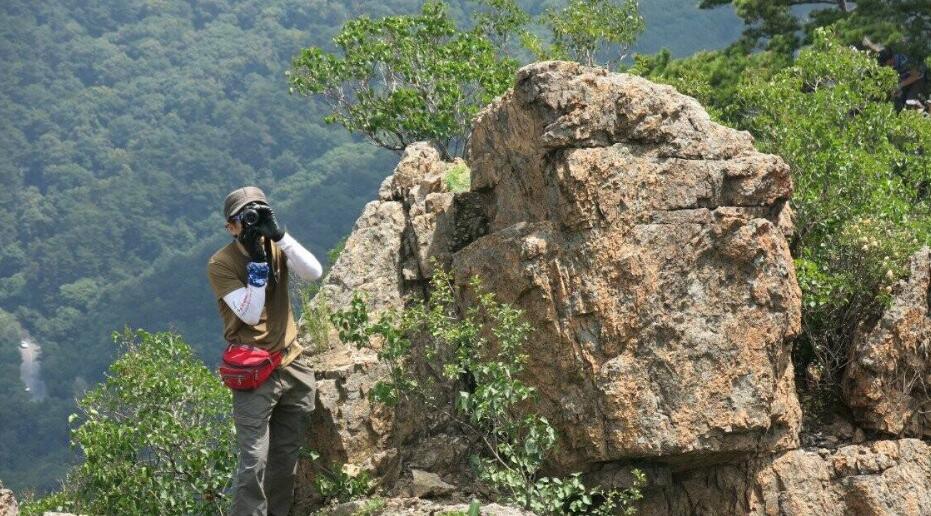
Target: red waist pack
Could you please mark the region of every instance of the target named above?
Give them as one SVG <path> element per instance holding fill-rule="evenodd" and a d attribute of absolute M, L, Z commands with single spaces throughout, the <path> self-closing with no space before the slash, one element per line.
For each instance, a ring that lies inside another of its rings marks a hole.
<path fill-rule="evenodd" d="M 222 379 L 225 385 L 232 389 L 239 390 L 252 390 L 261 385 L 281 363 L 282 357 L 280 352 L 270 353 L 263 349 L 251 346 L 230 344 L 224 352 L 219 370 Z"/>

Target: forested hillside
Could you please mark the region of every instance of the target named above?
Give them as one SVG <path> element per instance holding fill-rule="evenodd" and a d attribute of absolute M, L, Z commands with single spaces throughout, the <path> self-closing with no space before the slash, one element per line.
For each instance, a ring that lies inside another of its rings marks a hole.
<path fill-rule="evenodd" d="M 284 72 L 301 47 L 327 44 L 343 22 L 362 13 L 378 16 L 416 11 L 421 1 L 327 2 L 320 0 L 186 0 L 108 2 L 65 0 L 46 2 L 6 1 L 0 7 L 0 142 L 0 203 L 5 237 L 0 240 L 0 367 L 0 476 L 10 488 L 51 488 L 70 460 L 66 419 L 76 397 L 99 378 L 116 351 L 108 335 L 124 326 L 179 330 L 210 365 L 218 345 L 218 321 L 204 275 L 205 258 L 224 242 L 218 205 L 227 191 L 246 182 L 266 187 L 289 229 L 320 256 L 347 232 L 363 203 L 371 199 L 381 178 L 391 170 L 396 156 L 352 138 L 340 128 L 323 124 L 324 107 L 306 98 L 289 96 Z M 649 52 L 666 45 L 677 55 L 725 45 L 738 36 L 743 27 L 729 10 L 698 11 L 692 0 L 662 0 L 641 5 L 648 27 L 637 48 Z M 43 347 L 43 374 L 52 395 L 44 402 L 30 402 L 18 379 L 18 324 L 30 332 Z M 469 25 L 470 2 L 453 2 L 453 13 L 463 25 Z M 560 2 L 524 2 L 532 13 Z"/>

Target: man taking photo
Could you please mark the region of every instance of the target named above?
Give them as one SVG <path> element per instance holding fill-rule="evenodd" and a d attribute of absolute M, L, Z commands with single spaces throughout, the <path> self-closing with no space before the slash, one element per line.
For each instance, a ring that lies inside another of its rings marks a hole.
<path fill-rule="evenodd" d="M 313 280 L 321 278 L 323 268 L 313 255 L 280 227 L 274 213 L 261 189 L 249 186 L 237 189 L 227 196 L 224 203 L 225 228 L 234 239 L 209 259 L 207 271 L 223 323 L 224 337 L 231 348 L 251 350 L 274 357 L 281 362 L 260 385 L 245 390 L 233 389 L 233 414 L 239 448 L 239 462 L 233 485 L 232 515 L 286 516 L 291 508 L 300 441 L 314 405 L 315 389 L 314 372 L 304 360 L 288 293 L 288 271 L 292 270 L 302 279 Z"/>

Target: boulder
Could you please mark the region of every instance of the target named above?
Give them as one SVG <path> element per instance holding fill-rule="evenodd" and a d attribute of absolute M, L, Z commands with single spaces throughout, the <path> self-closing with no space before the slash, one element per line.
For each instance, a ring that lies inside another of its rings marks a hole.
<path fill-rule="evenodd" d="M 18 504 L 14 494 L 11 490 L 4 488 L 2 482 L 0 482 L 0 516 L 19 516 L 19 511 Z"/>
<path fill-rule="evenodd" d="M 522 308 L 536 331 L 528 344 L 527 380 L 541 393 L 538 409 L 556 426 L 561 439 L 556 460 L 560 470 L 587 469 L 602 462 L 647 458 L 694 466 L 754 453 L 797 447 L 800 411 L 794 388 L 789 346 L 800 328 L 800 293 L 784 232 L 792 225 L 785 207 L 793 189 L 787 165 L 777 157 L 756 152 L 749 135 L 714 124 L 695 100 L 641 78 L 562 62 L 544 62 L 520 69 L 515 88 L 478 114 L 468 150 L 473 192 L 484 201 L 489 232 L 452 255 L 456 281 L 464 288 L 475 274 L 498 299 Z"/>
<path fill-rule="evenodd" d="M 892 303 L 875 325 L 858 330 L 851 346 L 848 365 L 845 371 L 842 384 L 845 399 L 859 423 L 866 428 L 899 436 L 931 437 L 931 318 L 929 314 L 929 291 L 931 287 L 931 249 L 925 247 L 911 257 L 909 277 L 898 284 L 894 290 Z"/>
<path fill-rule="evenodd" d="M 438 475 L 434 473 L 417 469 L 411 469 L 412 479 L 410 489 L 411 495 L 417 498 L 422 498 L 439 497 L 450 494 L 456 487 L 446 482 Z"/>
<path fill-rule="evenodd" d="M 393 174 L 383 182 L 378 199 L 367 205 L 321 290 L 332 308 L 346 308 L 354 290 L 365 291 L 371 312 L 397 308 L 429 294 L 429 280 L 436 266 L 450 267 L 468 305 L 473 298 L 467 282 L 474 274 L 501 300 L 521 307 L 534 327 L 525 379 L 540 392 L 538 410 L 556 426 L 561 440 L 548 473 L 587 472 L 586 478 L 605 486 L 629 484 L 631 466 L 647 470 L 651 483 L 643 508 L 649 514 L 793 514 L 831 504 L 825 512 L 868 507 L 871 499 L 900 493 L 900 480 L 925 472 L 920 441 L 892 441 L 819 452 L 797 450 L 801 411 L 795 393 L 789 346 L 800 329 L 800 293 L 786 239 L 793 230 L 789 198 L 793 189 L 787 166 L 779 158 L 757 152 L 749 135 L 714 124 L 695 100 L 640 78 L 567 63 L 547 62 L 521 69 L 514 89 L 479 114 L 468 149 L 471 191 L 449 192 L 443 176 L 461 162 L 444 162 L 431 146 L 417 143 L 406 150 Z M 373 350 L 346 349 L 333 337 L 329 352 L 313 357 L 318 375 L 317 409 L 307 436 L 307 445 L 322 455 L 317 462 L 371 473 L 386 496 L 431 495 L 425 471 L 467 493 L 474 492 L 466 459 L 476 445 L 435 413 L 402 404 L 393 410 L 369 402 L 369 391 L 386 373 Z M 439 503 L 392 497 L 379 509 L 388 514 L 431 514 L 447 509 Z M 299 508 L 316 507 L 312 485 L 317 466 L 303 461 L 298 489 Z M 902 507 L 923 507 L 920 496 L 903 493 Z M 340 508 L 359 512 L 369 500 Z M 834 466 L 855 459 L 857 468 Z"/>
<path fill-rule="evenodd" d="M 378 200 L 368 203 L 353 228 L 338 259 L 322 282 L 320 293 L 310 302 L 313 309 L 326 302 L 328 312 L 348 308 L 355 292 L 363 294 L 371 318 L 377 318 L 383 311 L 400 309 L 412 300 L 422 298 L 435 264 L 448 268 L 452 251 L 463 246 L 485 230 L 481 204 L 467 193 L 457 196 L 448 191 L 444 176 L 451 167 L 464 166 L 461 160 L 444 162 L 434 147 L 419 142 L 407 148 L 393 173 L 381 184 Z M 316 460 L 303 459 L 300 465 L 296 501 L 299 510 L 316 508 L 321 501 L 313 486 L 316 477 L 328 469 L 346 467 L 371 475 L 381 488 L 392 489 L 401 477 L 401 466 L 439 471 L 465 471 L 466 443 L 459 435 L 445 435 L 443 427 L 426 421 L 435 415 L 407 406 L 392 409 L 370 401 L 369 394 L 376 383 L 385 377 L 388 369 L 378 361 L 376 350 L 349 348 L 340 342 L 334 329 L 326 346 L 305 346 L 309 350 L 326 350 L 310 357 L 317 376 L 316 404 L 306 438 L 307 446 L 319 455 Z M 430 435 L 424 435 L 423 428 L 431 428 Z"/>

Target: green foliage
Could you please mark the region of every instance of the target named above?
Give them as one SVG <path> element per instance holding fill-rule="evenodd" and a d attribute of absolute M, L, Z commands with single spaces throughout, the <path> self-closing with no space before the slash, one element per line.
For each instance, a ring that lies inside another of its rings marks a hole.
<path fill-rule="evenodd" d="M 63 492 L 72 497 L 69 511 L 97 514 L 161 514 L 222 513 L 229 502 L 224 493 L 229 486 L 236 460 L 230 391 L 222 385 L 216 375 L 196 360 L 190 348 L 175 335 L 165 333 L 153 334 L 140 331 L 134 336 L 130 334 L 116 335 L 126 353 L 111 365 L 107 381 L 93 389 L 79 402 L 80 414 L 73 415 L 69 421 L 80 423 L 72 432 L 73 443 L 81 449 L 85 461 L 70 474 Z M 36 507 L 65 503 L 60 495 L 54 495 L 49 500 L 37 502 Z"/>
<path fill-rule="evenodd" d="M 482 293 L 477 277 L 469 285 L 475 295 L 474 303 L 461 314 L 449 273 L 438 270 L 434 273 L 429 303 L 409 307 L 400 313 L 388 311 L 371 323 L 363 298 L 356 294 L 350 307 L 334 314 L 333 319 L 343 341 L 360 347 L 372 345 L 389 368 L 389 375 L 372 389 L 371 396 L 376 401 L 393 406 L 407 399 L 416 398 L 434 410 L 444 410 L 467 431 L 474 433 L 483 444 L 484 451 L 472 457 L 478 476 L 507 500 L 541 514 L 614 514 L 616 510 L 632 511 L 631 503 L 639 498 L 643 478 L 637 471 L 635 484 L 627 491 L 587 488 L 577 475 L 566 479 L 543 477 L 539 473 L 557 440 L 556 431 L 544 417 L 519 409 L 529 405 L 535 399 L 535 389 L 521 380 L 527 356 L 523 349 L 531 329 L 518 309 L 496 301 L 491 293 Z M 429 374 L 418 378 L 415 356 L 424 361 L 441 363 L 440 385 L 435 385 Z M 411 338 L 423 343 L 421 348 L 415 349 Z M 448 401 L 450 394 L 454 400 L 451 412 Z"/>
<path fill-rule="evenodd" d="M 931 120 L 913 112 L 896 112 L 889 100 L 897 80 L 892 70 L 880 66 L 869 56 L 841 44 L 830 32 L 818 31 L 814 45 L 802 51 L 794 65 L 775 75 L 771 80 L 748 80 L 738 91 L 743 124 L 757 136 L 762 147 L 783 157 L 794 170 L 797 236 L 794 244 L 800 282 L 804 291 L 803 334 L 798 351 L 803 365 L 811 361 L 831 384 L 847 360 L 847 345 L 857 324 L 876 318 L 888 299 L 892 284 L 903 276 L 908 256 L 931 240 L 931 204 L 928 189 L 931 184 Z"/>
<path fill-rule="evenodd" d="M 470 190 L 471 180 L 471 172 L 468 166 L 464 163 L 459 163 L 450 167 L 445 174 L 444 181 L 448 190 L 452 192 L 464 192 Z"/>
<path fill-rule="evenodd" d="M 19 323 L 13 315 L 0 308 L 0 348 L 9 348 L 18 346 L 24 336 L 23 331 Z"/>
<path fill-rule="evenodd" d="M 376 497 L 366 501 L 363 506 L 353 513 L 353 516 L 372 516 L 380 513 L 387 503 L 385 499 L 380 497 Z"/>
<path fill-rule="evenodd" d="M 542 19 L 552 34 L 552 47 L 546 52 L 549 56 L 567 58 L 592 66 L 596 64 L 598 55 L 610 49 L 615 55 L 607 60 L 607 64 L 616 64 L 625 57 L 628 50 L 645 28 L 644 19 L 640 14 L 638 0 L 568 0 L 568 4 L 565 8 L 548 10 Z"/>
<path fill-rule="evenodd" d="M 315 289 L 305 289 L 300 291 L 301 307 L 301 335 L 305 337 L 305 342 L 310 347 L 305 351 L 312 354 L 321 353 L 329 349 L 329 337 L 332 327 L 329 319 L 331 312 L 329 302 L 324 293 L 320 292 L 309 292 Z"/>
<path fill-rule="evenodd" d="M 327 466 L 318 463 L 319 454 L 312 450 L 304 448 L 300 452 L 301 456 L 308 459 L 315 464 L 317 473 L 314 478 L 314 484 L 324 504 L 334 504 L 343 503 L 366 497 L 374 492 L 375 484 L 369 472 L 363 470 L 359 471 L 351 471 L 344 467 L 334 464 Z M 369 509 L 373 512 L 378 509 Z M 377 500 L 374 505 L 378 505 Z M 385 501 L 381 501 L 382 506 Z"/>
<path fill-rule="evenodd" d="M 47 512 L 54 512 L 59 513 L 63 512 L 70 513 L 77 511 L 80 505 L 76 502 L 76 493 L 64 490 L 44 496 L 40 498 L 34 498 L 31 496 L 24 497 L 21 501 L 20 506 L 20 514 L 23 516 L 41 516 Z"/>
<path fill-rule="evenodd" d="M 785 54 L 767 51 L 747 54 L 738 45 L 727 49 L 709 52 L 699 52 L 684 59 L 673 59 L 669 51 L 662 51 L 656 54 L 635 56 L 635 63 L 627 72 L 646 77 L 654 81 L 672 85 L 682 93 L 696 98 L 716 121 L 736 126 L 741 120 L 741 106 L 737 98 L 738 88 L 748 80 L 766 80 L 792 63 L 791 58 Z"/>
<path fill-rule="evenodd" d="M 338 468 L 331 475 L 318 475 L 315 480 L 315 486 L 325 503 L 342 503 L 365 497 L 373 492 L 374 484 L 368 473 L 364 471 L 352 476 Z"/>
<path fill-rule="evenodd" d="M 513 43 L 520 40 L 527 30 L 528 25 L 532 22 L 532 17 L 521 6 L 516 0 L 478 0 L 479 9 L 475 16 L 476 24 L 504 55 L 510 55 L 514 52 Z"/>
<path fill-rule="evenodd" d="M 377 145 L 399 152 L 415 141 L 430 140 L 447 156 L 460 154 L 473 117 L 478 110 L 510 85 L 516 66 L 515 61 L 499 58 L 492 44 L 483 34 L 458 30 L 443 2 L 427 1 L 419 15 L 391 16 L 376 20 L 363 17 L 348 21 L 332 41 L 343 56 L 329 53 L 318 47 L 307 48 L 294 60 L 290 80 L 293 90 L 304 95 L 322 94 L 332 109 L 326 122 L 342 124 L 348 131 L 361 133 Z"/>
<path fill-rule="evenodd" d="M 440 512 L 441 516 L 480 516 L 481 505 L 479 501 L 473 499 L 470 503 L 466 511 L 448 511 L 441 513 Z"/>
<path fill-rule="evenodd" d="M 327 257 L 328 265 L 331 266 L 336 263 L 337 260 L 344 249 L 348 236 L 339 240 L 331 249 L 327 251 Z"/>
<path fill-rule="evenodd" d="M 817 28 L 832 26 L 843 44 L 858 45 L 867 37 L 879 44 L 896 47 L 917 57 L 928 55 L 931 50 L 931 41 L 927 36 L 931 28 L 931 2 L 927 0 L 860 0 L 855 2 L 848 0 L 819 1 L 815 0 L 796 0 L 775 2 L 767 0 L 701 0 L 700 7 L 707 8 L 729 4 L 733 5 L 737 13 L 746 23 L 743 46 L 748 51 L 764 41 L 769 49 L 789 53 L 803 42 L 797 35 L 804 27 L 810 43 Z"/>

